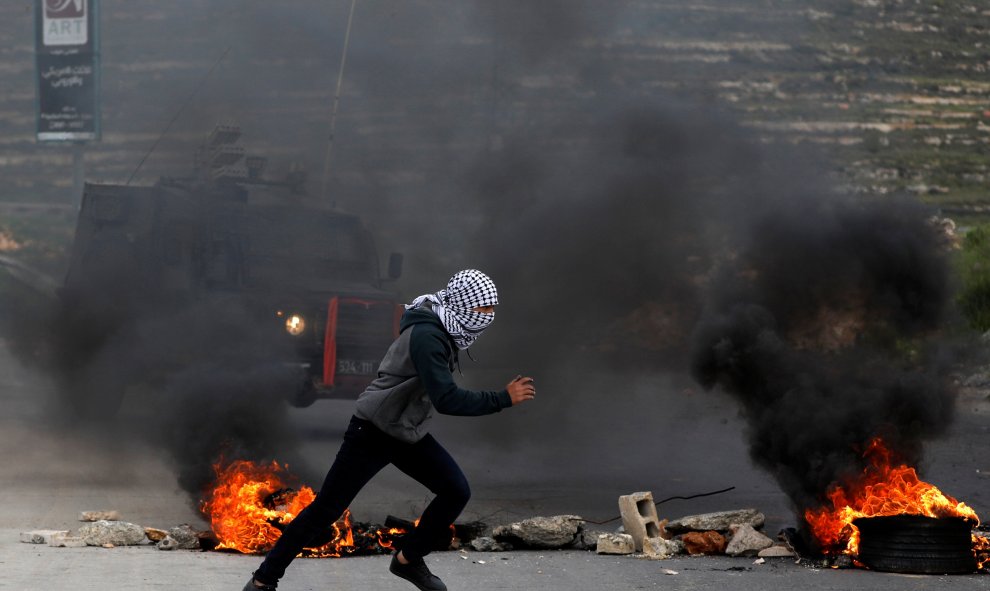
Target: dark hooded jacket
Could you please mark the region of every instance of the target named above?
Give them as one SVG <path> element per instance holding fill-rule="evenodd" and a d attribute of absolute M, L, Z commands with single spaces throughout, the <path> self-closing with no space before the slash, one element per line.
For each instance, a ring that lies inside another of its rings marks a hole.
<path fill-rule="evenodd" d="M 424 437 L 434 410 L 447 415 L 476 416 L 498 412 L 512 404 L 507 391 L 474 391 L 461 388 L 454 382 L 453 375 L 457 349 L 437 315 L 430 308 L 422 307 L 405 311 L 400 320 L 400 334 L 387 351 L 378 369 L 378 376 L 357 399 L 356 416 L 369 421 L 389 435 L 404 442 L 413 443 Z"/>

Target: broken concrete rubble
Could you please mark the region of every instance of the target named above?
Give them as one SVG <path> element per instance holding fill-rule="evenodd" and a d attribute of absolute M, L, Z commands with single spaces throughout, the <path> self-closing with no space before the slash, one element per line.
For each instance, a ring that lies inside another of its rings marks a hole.
<path fill-rule="evenodd" d="M 679 540 L 669 540 L 659 537 L 651 537 L 644 540 L 643 553 L 645 557 L 658 560 L 670 558 L 685 551 L 685 546 L 683 542 Z"/>
<path fill-rule="evenodd" d="M 167 534 L 164 538 L 157 542 L 156 546 L 159 550 L 168 551 L 180 549 L 180 543 L 174 538 L 168 535 Z"/>
<path fill-rule="evenodd" d="M 471 541 L 467 544 L 471 549 L 480 552 L 498 552 L 509 551 L 513 549 L 512 545 L 508 543 L 500 542 L 489 536 L 482 536 Z"/>
<path fill-rule="evenodd" d="M 168 532 L 164 530 L 149 527 L 145 527 L 145 533 L 149 540 L 153 542 L 158 542 L 165 538 L 168 534 Z"/>
<path fill-rule="evenodd" d="M 631 535 L 623 533 L 607 534 L 608 533 L 599 535 L 596 550 L 597 554 L 622 555 L 633 554 L 635 551 L 635 544 Z"/>
<path fill-rule="evenodd" d="M 48 542 L 48 545 L 54 547 L 68 547 L 72 548 L 79 547 L 84 547 L 88 546 L 84 538 L 80 536 L 74 536 L 58 534 L 51 537 Z"/>
<path fill-rule="evenodd" d="M 599 536 L 602 534 L 607 532 L 589 530 L 582 528 L 577 535 L 569 547 L 570 548 L 581 550 L 588 550 L 592 551 L 596 550 Z"/>
<path fill-rule="evenodd" d="M 785 546 L 779 545 L 774 545 L 759 551 L 758 556 L 763 558 L 780 557 L 794 557 L 795 553 Z"/>
<path fill-rule="evenodd" d="M 83 537 L 88 544 L 94 546 L 105 546 L 109 544 L 114 546 L 127 545 L 137 545 L 147 543 L 148 541 L 144 528 L 135 524 L 121 521 L 110 521 L 102 520 L 82 526 L 79 530 L 79 536 Z"/>
<path fill-rule="evenodd" d="M 756 529 L 761 529 L 765 522 L 765 516 L 755 509 L 735 510 L 687 516 L 668 522 L 665 527 L 668 531 L 674 533 L 715 531 L 728 532 L 732 525 L 748 525 Z"/>
<path fill-rule="evenodd" d="M 682 541 L 688 554 L 695 555 L 704 554 L 708 555 L 715 554 L 724 554 L 727 544 L 726 538 L 716 531 L 707 531 L 705 532 L 689 532 L 680 536 Z"/>
<path fill-rule="evenodd" d="M 729 542 L 725 550 L 725 553 L 732 556 L 755 556 L 762 550 L 770 547 L 774 544 L 771 539 L 747 525 L 734 525 L 730 527 L 731 537 Z"/>
<path fill-rule="evenodd" d="M 667 534 L 643 537 L 639 557 L 656 560 L 668 559 L 681 554 L 708 555 L 728 554 L 732 556 L 789 557 L 794 555 L 786 546 L 774 543 L 750 524 L 763 524 L 763 514 L 752 509 L 687 516 L 673 522 L 673 528 L 684 532 L 673 537 L 663 526 L 667 521 L 654 521 L 648 508 L 655 507 L 649 492 L 627 495 L 622 505 L 624 525 L 615 533 L 587 530 L 584 519 L 575 515 L 536 517 L 498 527 L 488 536 L 482 536 L 468 540 L 462 546 L 478 552 L 503 552 L 521 548 L 594 550 L 603 555 L 631 555 L 637 553 L 636 537 L 626 529 Z M 117 521 L 102 520 L 82 526 L 75 537 L 63 530 L 42 530 L 21 533 L 22 541 L 48 544 L 55 547 L 101 546 L 106 548 L 144 544 L 151 540 L 159 550 L 210 550 L 208 532 L 198 532 L 187 524 L 167 529 L 158 529 Z M 704 525 L 726 528 L 727 535 L 714 529 L 702 531 L 683 530 Z"/>
<path fill-rule="evenodd" d="M 584 521 L 581 517 L 574 515 L 561 515 L 549 517 L 537 517 L 503 526 L 496 527 L 493 533 L 493 537 L 500 542 L 506 542 L 523 547 L 540 548 L 560 548 L 571 544 L 583 526 Z"/>
<path fill-rule="evenodd" d="M 32 530 L 32 531 L 20 533 L 20 540 L 22 543 L 37 544 L 48 544 L 53 537 L 60 535 L 66 535 L 70 533 L 66 530 Z"/>
<path fill-rule="evenodd" d="M 176 543 L 178 549 L 200 549 L 200 544 L 199 537 L 196 531 L 191 528 L 188 524 L 183 524 L 169 529 L 167 539 L 170 538 Z"/>
<path fill-rule="evenodd" d="M 108 511 L 85 511 L 81 512 L 78 520 L 84 522 L 92 522 L 104 520 L 107 521 L 120 521 L 120 513 L 114 510 Z"/>

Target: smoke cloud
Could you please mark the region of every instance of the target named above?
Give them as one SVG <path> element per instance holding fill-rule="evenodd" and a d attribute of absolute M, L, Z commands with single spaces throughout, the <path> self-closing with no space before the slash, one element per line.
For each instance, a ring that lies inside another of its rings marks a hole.
<path fill-rule="evenodd" d="M 753 460 L 774 475 L 797 508 L 814 505 L 827 486 L 861 465 L 855 448 L 879 433 L 907 460 L 919 457 L 921 441 L 940 433 L 951 418 L 952 399 L 924 338 L 939 323 L 947 298 L 945 268 L 919 208 L 907 203 L 853 203 L 834 194 L 821 174 L 821 155 L 804 146 L 768 147 L 705 96 L 673 97 L 655 87 L 693 67 L 654 60 L 664 49 L 636 42 L 654 39 L 667 13 L 659 8 L 644 14 L 627 2 L 513 2 L 493 3 L 360 2 L 355 20 L 329 180 L 332 201 L 363 216 L 380 241 L 379 252 L 404 251 L 408 276 L 397 286 L 407 297 L 439 289 L 458 268 L 477 267 L 494 277 L 503 301 L 496 324 L 473 350 L 484 365 L 536 375 L 540 401 L 512 418 L 513 437 L 494 422 L 471 434 L 505 448 L 538 443 L 562 457 L 584 457 L 583 466 L 565 465 L 600 484 L 628 443 L 586 436 L 611 418 L 637 419 L 628 431 L 645 431 L 673 397 L 651 393 L 657 373 L 684 374 L 690 366 L 699 383 L 733 392 L 747 412 Z M 137 177 L 144 184 L 185 171 L 197 144 L 217 121 L 243 123 L 253 150 L 271 156 L 274 167 L 297 158 L 308 171 L 317 201 L 329 129 L 327 122 L 349 3 L 306 2 L 287 7 L 223 0 L 199 11 L 156 4 L 156 14 L 196 44 L 167 41 L 171 59 L 162 59 L 146 41 L 159 37 L 161 22 L 135 18 L 126 6 L 105 7 L 106 133 L 118 137 L 126 155 L 107 153 L 93 177 L 122 181 L 217 57 L 232 48 Z M 60 365 L 69 385 L 119 379 L 123 370 L 144 376 L 157 360 L 183 354 L 194 361 L 154 385 L 154 395 L 142 399 L 162 421 L 154 436 L 173 455 L 181 483 L 196 500 L 217 457 L 291 460 L 297 438 L 285 417 L 286 377 L 243 362 L 281 354 L 250 331 L 254 316 L 228 301 L 215 305 L 169 299 L 149 303 L 114 275 L 95 284 L 93 310 L 113 329 L 97 337 L 58 319 Z M 692 35 L 718 37 L 727 15 L 680 16 Z M 103 363 L 93 350 L 128 354 L 129 364 Z M 728 79 L 744 76 L 728 65 L 717 73 Z M 141 68 L 120 65 L 136 54 Z"/>
<path fill-rule="evenodd" d="M 734 394 L 744 406 L 748 421 L 751 458 L 775 477 L 799 514 L 823 504 L 830 485 L 848 483 L 867 467 L 863 454 L 871 439 L 880 436 L 898 461 L 917 466 L 921 459 L 923 442 L 944 432 L 953 417 L 954 389 L 948 382 L 934 331 L 943 317 L 949 293 L 946 268 L 933 228 L 926 223 L 923 210 L 910 202 L 854 203 L 841 200 L 776 212 L 754 224 L 748 241 L 720 268 L 708 291 L 706 308 L 693 336 L 692 366 L 696 379 L 707 387 L 719 386 Z"/>

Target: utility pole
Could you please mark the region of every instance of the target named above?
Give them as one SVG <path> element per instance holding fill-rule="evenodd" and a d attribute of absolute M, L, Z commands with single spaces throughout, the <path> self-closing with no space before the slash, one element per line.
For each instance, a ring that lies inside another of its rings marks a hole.
<path fill-rule="evenodd" d="M 327 192 L 332 150 L 335 137 L 335 128 L 338 109 L 349 44 L 350 36 L 356 4 L 356 0 L 352 0 L 348 17 L 344 40 L 344 42 L 335 90 L 332 103 L 330 123 L 330 129 L 328 139 L 322 183 L 321 194 L 322 199 L 327 199 Z"/>

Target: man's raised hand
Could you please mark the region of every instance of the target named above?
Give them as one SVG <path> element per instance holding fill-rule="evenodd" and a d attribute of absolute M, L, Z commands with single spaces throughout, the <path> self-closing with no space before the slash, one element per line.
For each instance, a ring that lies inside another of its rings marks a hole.
<path fill-rule="evenodd" d="M 524 377 L 518 374 L 506 387 L 513 405 L 516 405 L 535 398 L 535 387 L 533 377 Z"/>

